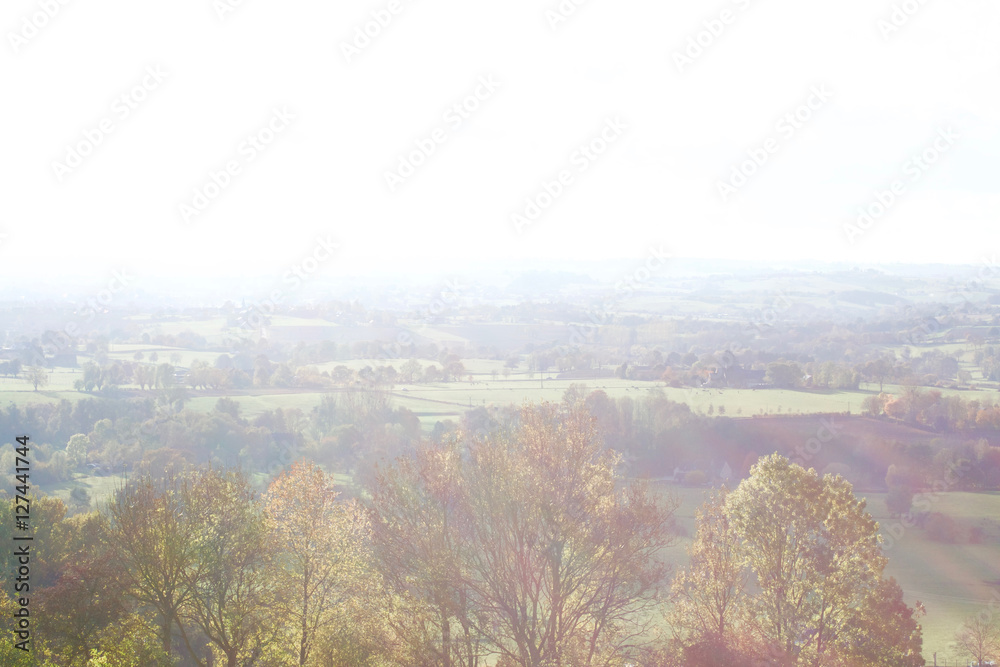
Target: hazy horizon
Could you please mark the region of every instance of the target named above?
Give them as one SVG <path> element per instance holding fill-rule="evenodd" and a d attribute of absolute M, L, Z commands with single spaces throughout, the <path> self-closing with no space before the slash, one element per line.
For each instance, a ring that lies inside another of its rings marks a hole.
<path fill-rule="evenodd" d="M 992 249 L 987 241 L 1000 201 L 992 175 L 1000 152 L 998 88 L 1000 8 L 982 1 L 918 4 L 916 13 L 893 15 L 897 3 L 848 1 L 833 9 L 790 2 L 698 2 L 672 8 L 649 2 L 586 2 L 561 21 L 558 3 L 508 2 L 502 11 L 450 0 L 400 4 L 388 15 L 387 3 L 273 5 L 202 0 L 152 8 L 113 0 L 62 5 L 43 22 L 35 1 L 16 0 L 4 11 L 0 83 L 17 101 L 2 110 L 8 133 L 1 177 L 7 187 L 0 227 L 0 274 L 10 280 L 33 268 L 54 277 L 102 276 L 124 265 L 160 276 L 268 276 L 309 254 L 321 235 L 339 243 L 338 256 L 320 269 L 332 275 L 410 272 L 422 266 L 643 257 L 649 246 L 667 247 L 673 256 L 783 262 L 978 264 Z M 845 229 L 889 191 L 894 181 L 901 183 L 886 212 L 858 235 Z M 529 200 L 545 204 L 546 183 L 555 202 L 523 225 Z M 213 176 L 223 186 L 202 212 L 194 190 L 212 193 Z M 927 150 L 936 155 L 926 166 L 910 161 Z M 375 19 L 369 44 L 356 35 Z M 255 149 L 246 138 L 260 132 L 265 142 Z M 745 185 L 732 171 L 745 163 Z M 590 157 L 578 149 L 593 141 Z"/>

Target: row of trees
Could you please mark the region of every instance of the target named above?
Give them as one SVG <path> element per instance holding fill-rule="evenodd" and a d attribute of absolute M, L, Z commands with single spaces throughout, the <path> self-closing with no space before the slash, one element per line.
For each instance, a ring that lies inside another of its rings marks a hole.
<path fill-rule="evenodd" d="M 955 430 L 1000 430 L 1000 404 L 975 399 L 967 400 L 955 395 L 947 396 L 938 390 L 925 391 L 913 385 L 903 387 L 899 394 L 882 393 L 866 397 L 862 403 L 862 411 L 871 416 L 887 416 L 901 421 L 924 426 L 943 432 Z"/>
<path fill-rule="evenodd" d="M 509 423 L 481 433 L 422 445 L 413 453 L 384 461 L 367 481 L 361 501 L 336 496 L 331 476 L 311 463 L 298 462 L 258 494 L 242 472 L 209 467 L 135 478 L 119 491 L 104 511 L 62 519 L 59 501 L 38 500 L 48 534 L 40 537 L 39 654 L 57 665 L 162 665 L 173 655 L 187 665 L 306 665 L 599 667 L 749 664 L 758 658 L 775 665 L 920 665 L 920 626 L 892 580 L 885 581 L 876 525 L 844 480 L 806 470 L 777 455 L 760 460 L 736 490 L 716 496 L 701 511 L 689 566 L 672 578 L 668 547 L 676 540 L 676 500 L 621 477 L 621 457 L 603 443 L 596 422 L 582 400 L 568 406 L 523 407 Z M 12 524 L 0 515 L 0 533 Z M 664 611 L 669 632 L 659 632 Z"/>
<path fill-rule="evenodd" d="M 36 543 L 32 561 L 31 600 L 36 623 L 31 656 L 14 649 L 7 633 L 0 643 L 0 655 L 9 658 L 4 665 L 157 667 L 171 665 L 229 665 L 366 664 L 333 657 L 369 641 L 366 629 L 357 625 L 368 611 L 360 602 L 373 579 L 361 576 L 366 570 L 367 523 L 357 503 L 338 501 L 330 476 L 311 464 L 299 463 L 273 480 L 264 494 L 258 494 L 240 471 L 201 468 L 165 480 L 144 477 L 128 482 L 103 511 L 65 518 L 65 507 L 57 499 L 35 498 L 32 504 Z M 0 502 L 0 514 L 12 525 L 13 502 Z M 12 573 L 4 568 L 5 591 L 12 590 Z M 1 605 L 5 614 L 11 603 L 4 595 Z M 352 609 L 351 623 L 343 622 Z"/>
<path fill-rule="evenodd" d="M 415 359 L 404 362 L 398 371 L 393 365 L 366 366 L 356 370 L 340 364 L 331 370 L 321 371 L 315 366 L 295 366 L 287 362 L 271 363 L 265 355 L 258 355 L 248 371 L 235 365 L 229 355 L 221 355 L 213 366 L 201 360 L 193 361 L 184 378 L 179 379 L 177 374 L 181 369 L 172 363 L 143 363 L 144 354 L 136 353 L 136 361 L 122 361 L 88 362 L 82 365 L 82 376 L 73 382 L 76 390 L 90 393 L 107 389 L 114 390 L 126 385 L 136 385 L 142 390 L 168 389 L 177 385 L 186 385 L 194 389 L 224 390 L 259 387 L 326 389 L 357 386 L 373 387 L 416 382 L 447 382 L 462 378 L 466 372 L 464 366 L 455 354 L 444 355 L 444 364 L 424 366 Z M 43 368 L 30 368 L 25 373 L 25 379 L 36 387 L 45 385 L 48 377 Z"/>

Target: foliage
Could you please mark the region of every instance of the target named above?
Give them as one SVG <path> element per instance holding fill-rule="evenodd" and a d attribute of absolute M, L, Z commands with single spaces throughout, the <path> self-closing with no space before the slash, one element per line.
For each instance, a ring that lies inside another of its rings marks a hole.
<path fill-rule="evenodd" d="M 707 481 L 707 477 L 704 471 L 698 470 L 689 471 L 684 474 L 683 483 L 688 486 L 703 486 Z"/>
<path fill-rule="evenodd" d="M 299 666 L 307 664 L 317 642 L 326 638 L 328 644 L 334 641 L 326 635 L 337 636 L 339 646 L 349 642 L 350 619 L 346 613 L 349 603 L 360 594 L 373 574 L 369 569 L 369 524 L 355 501 L 338 503 L 332 477 L 313 464 L 298 462 L 270 483 L 265 500 L 265 509 L 283 553 L 275 573 L 277 588 L 284 593 L 279 603 L 283 614 L 291 653 Z"/>
<path fill-rule="evenodd" d="M 926 518 L 924 526 L 930 539 L 948 544 L 954 543 L 958 540 L 960 531 L 959 527 L 953 518 L 941 512 L 933 512 Z"/>
<path fill-rule="evenodd" d="M 657 554 L 673 541 L 670 529 L 673 505 L 659 505 L 640 484 L 621 486 L 616 474 L 620 458 L 601 444 L 592 417 L 582 408 L 564 410 L 547 404 L 522 409 L 514 427 L 472 441 L 464 453 L 457 442 L 422 450 L 414 461 L 403 459 L 381 474 L 370 494 L 375 540 L 388 583 L 402 608 L 423 609 L 422 620 L 405 628 L 412 644 L 423 638 L 429 657 L 447 665 L 460 660 L 468 664 L 486 649 L 511 664 L 537 667 L 558 659 L 580 666 L 609 665 L 627 655 L 649 627 L 649 613 L 655 606 L 667 569 Z M 434 629 L 430 635 L 417 632 L 419 627 Z M 452 624 L 460 635 L 452 640 Z"/>
<path fill-rule="evenodd" d="M 914 495 L 912 490 L 907 486 L 897 485 L 895 486 L 890 486 L 885 502 L 890 514 L 896 516 L 900 516 L 909 513 L 911 509 Z"/>
<path fill-rule="evenodd" d="M 713 496 L 700 512 L 690 568 L 680 572 L 674 582 L 675 607 L 669 616 L 677 645 L 691 664 L 708 664 L 713 650 L 743 658 L 770 659 L 776 664 L 831 665 L 852 664 L 863 655 L 876 654 L 888 662 L 867 664 L 922 665 L 920 629 L 895 582 L 881 579 L 887 560 L 879 547 L 878 527 L 844 478 L 827 475 L 822 478 L 776 454 L 760 459 L 736 490 Z"/>
<path fill-rule="evenodd" d="M 183 585 L 190 594 L 179 611 L 179 616 L 199 628 L 228 667 L 232 667 L 259 659 L 273 642 L 279 623 L 271 607 L 276 585 L 274 570 L 277 554 L 277 541 L 259 499 L 242 473 L 234 470 L 222 471 L 210 468 L 196 473 L 181 488 L 181 498 L 190 528 L 188 536 L 195 562 L 183 572 Z"/>

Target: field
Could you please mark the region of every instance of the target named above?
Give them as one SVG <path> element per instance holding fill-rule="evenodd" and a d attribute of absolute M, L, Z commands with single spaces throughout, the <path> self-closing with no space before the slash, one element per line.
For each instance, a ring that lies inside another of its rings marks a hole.
<path fill-rule="evenodd" d="M 501 371 L 503 364 L 499 360 L 473 359 L 464 362 L 471 377 L 445 383 L 418 383 L 397 385 L 392 389 L 394 404 L 416 412 L 428 433 L 439 420 L 457 420 L 464 411 L 474 407 L 543 402 L 559 402 L 570 385 L 584 385 L 590 390 L 601 389 L 613 398 L 642 396 L 649 391 L 661 392 L 671 400 L 688 404 L 695 412 L 718 414 L 734 417 L 760 415 L 835 413 L 859 414 L 862 400 L 876 392 L 878 387 L 864 384 L 856 391 L 789 389 L 672 388 L 662 383 L 603 377 L 595 379 L 556 379 L 556 372 L 530 375 L 522 369 L 505 378 L 494 379 L 490 371 Z M 255 388 L 251 390 L 206 391 L 188 389 L 191 409 L 210 411 L 220 396 L 227 395 L 239 402 L 244 415 L 250 417 L 275 408 L 297 408 L 307 412 L 317 405 L 325 391 L 306 389 Z M 91 395 L 74 390 L 73 383 L 83 376 L 79 369 L 57 368 L 50 371 L 48 384 L 37 392 L 22 378 L 0 377 L 0 405 L 11 403 L 21 406 L 34 402 L 76 401 Z M 181 367 L 186 367 L 196 359 L 213 364 L 217 354 L 151 346 L 119 346 L 108 355 L 112 358 L 131 359 L 135 351 L 142 351 L 147 358 L 151 352 L 157 351 L 161 362 L 168 360 L 171 354 L 182 355 Z M 1000 391 L 983 387 L 976 390 L 940 389 L 944 395 L 958 395 L 988 404 L 1000 401 Z M 387 362 L 398 368 L 405 360 L 350 360 L 319 365 L 320 372 L 341 365 L 356 369 Z M 136 385 L 124 385 L 125 395 L 144 395 Z M 891 394 L 901 391 L 900 386 L 886 384 L 883 389 Z"/>

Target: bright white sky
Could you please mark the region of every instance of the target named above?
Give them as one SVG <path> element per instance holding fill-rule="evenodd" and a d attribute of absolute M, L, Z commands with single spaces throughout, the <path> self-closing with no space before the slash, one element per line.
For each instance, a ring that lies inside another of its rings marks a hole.
<path fill-rule="evenodd" d="M 553 30 L 544 13 L 559 1 L 403 0 L 388 26 L 349 64 L 340 46 L 389 2 L 244 1 L 221 20 L 215 8 L 228 0 L 65 0 L 54 17 L 16 50 L 11 38 L 50 0 L 5 0 L 0 15 L 0 88 L 3 94 L 0 172 L 0 275 L 11 276 L 30 266 L 49 275 L 80 271 L 107 277 L 117 266 L 152 275 L 274 274 L 313 252 L 318 233 L 340 241 L 340 252 L 322 271 L 363 273 L 422 264 L 467 266 L 495 260 L 643 257 L 652 243 L 686 257 L 877 262 L 977 262 L 998 249 L 1000 136 L 1000 4 L 993 0 L 929 0 L 886 40 L 877 23 L 891 16 L 894 0 L 845 0 L 817 3 L 794 0 L 587 0 Z M 242 170 L 205 211 L 186 225 L 178 209 L 230 159 L 242 160 Z M 510 218 L 565 168 L 574 182 L 520 235 Z M 772 137 L 778 145 L 766 164 L 723 204 L 717 182 Z M 897 179 L 906 185 L 887 213 L 851 244 L 843 227 Z M 438 127 L 448 139 L 392 193 L 384 175 Z M 52 165 L 108 117 L 115 130 L 60 183 Z M 724 9 L 734 18 L 694 62 L 679 73 L 674 54 Z M 297 117 L 250 163 L 239 147 L 283 106 Z M 473 92 L 483 76 L 492 76 L 500 86 L 457 130 L 444 119 L 449 107 Z M 572 154 L 616 117 L 628 127 L 582 174 Z M 903 163 L 932 145 L 939 129 L 951 126 L 960 138 L 914 182 Z M 775 126 L 821 85 L 834 94 L 789 138 Z M 145 69 L 155 65 L 168 75 L 123 121 L 115 99 L 143 81 Z"/>

